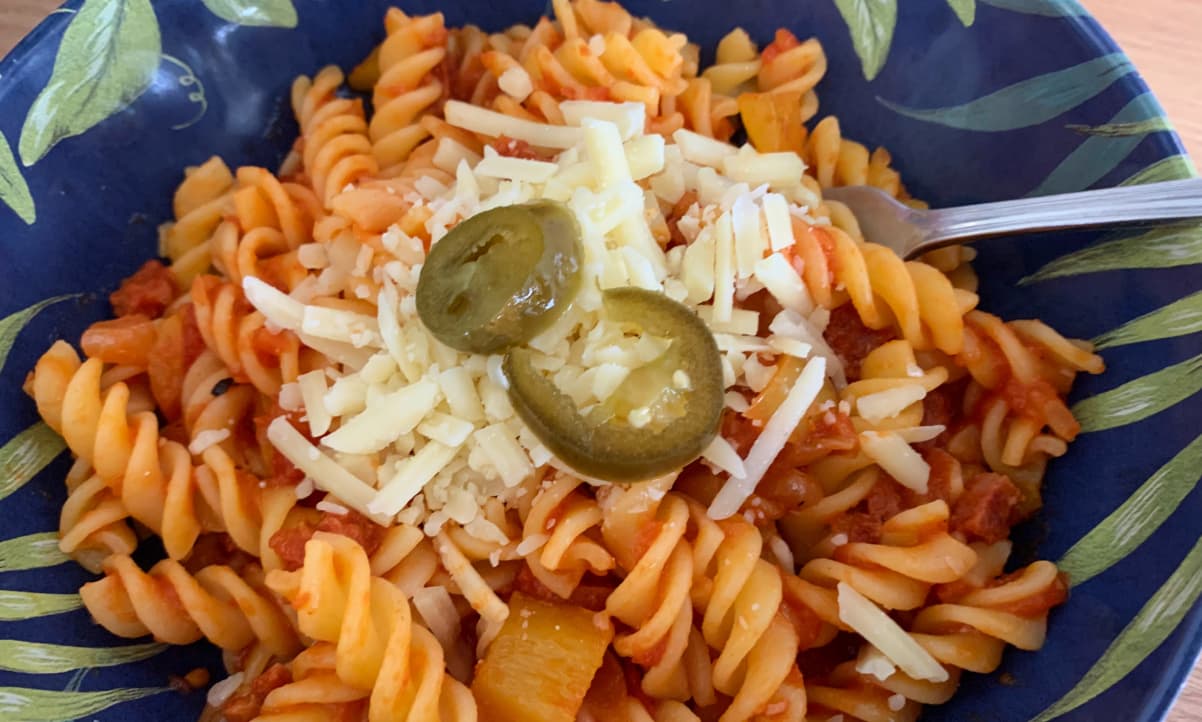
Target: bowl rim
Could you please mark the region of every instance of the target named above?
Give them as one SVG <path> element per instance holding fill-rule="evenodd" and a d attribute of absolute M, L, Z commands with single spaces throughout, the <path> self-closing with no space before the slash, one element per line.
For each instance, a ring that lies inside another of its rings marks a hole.
<path fill-rule="evenodd" d="M 1178 641 L 1177 649 L 1149 696 L 1148 701 L 1133 722 L 1165 722 L 1192 676 L 1195 668 L 1202 660 L 1202 599 L 1198 599 L 1181 622 L 1160 645 L 1167 644 L 1176 637 Z M 84 0 L 65 0 L 34 26 L 0 60 L 0 78 L 4 78 L 29 52 L 38 47 L 70 20 Z M 1093 14 L 1077 0 L 1072 0 L 1079 12 L 1058 17 L 1065 27 L 1064 32 L 1073 32 L 1083 37 L 1091 46 L 1104 53 L 1119 53 L 1130 59 L 1126 52 Z M 1193 160 L 1175 128 L 1159 139 L 1166 144 L 1168 151 Z M 1159 104 L 1159 99 L 1138 69 L 1127 80 L 1133 90 L 1132 97 L 1147 93 Z"/>

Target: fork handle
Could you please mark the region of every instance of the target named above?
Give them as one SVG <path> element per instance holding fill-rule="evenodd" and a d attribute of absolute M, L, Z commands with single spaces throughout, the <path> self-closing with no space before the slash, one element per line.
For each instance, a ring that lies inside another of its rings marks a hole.
<path fill-rule="evenodd" d="M 966 240 L 1025 231 L 1042 231 L 1146 221 L 1202 217 L 1202 178 L 1189 179 L 990 203 L 931 211 L 926 219 L 927 232 L 922 245 L 943 245 L 952 240 Z"/>

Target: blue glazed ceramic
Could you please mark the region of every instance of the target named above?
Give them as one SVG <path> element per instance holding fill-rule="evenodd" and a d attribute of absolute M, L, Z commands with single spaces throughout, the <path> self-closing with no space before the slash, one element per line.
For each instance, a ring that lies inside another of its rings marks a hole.
<path fill-rule="evenodd" d="M 74 0 L 46 20 L 0 66 L 0 608 L 0 720 L 194 720 L 204 696 L 164 690 L 169 678 L 204 664 L 218 670 L 219 656 L 205 645 L 176 649 L 115 639 L 89 621 L 75 592 L 90 576 L 58 554 L 54 532 L 64 495 L 62 443 L 40 423 L 20 385 L 37 357 L 56 338 L 76 339 L 87 324 L 108 314 L 106 294 L 156 251 L 156 225 L 169 217 L 171 192 L 185 167 L 218 153 L 231 164 L 276 165 L 295 136 L 286 92 L 293 77 L 331 63 L 352 67 L 382 36 L 383 0 L 338 3 L 314 0 Z M 1003 675 L 967 675 L 954 701 L 926 712 L 928 720 L 1155 720 L 1163 717 L 1202 643 L 1201 491 L 1195 489 L 1202 471 L 1202 294 L 1195 264 L 1202 263 L 1202 226 L 1181 226 L 1140 231 L 1052 236 L 1019 245 L 996 243 L 981 248 L 982 307 L 1010 318 L 1040 317 L 1071 337 L 1099 338 L 1108 373 L 1081 380 L 1073 400 L 1086 432 L 1053 466 L 1045 487 L 1046 511 L 1019 533 L 1022 553 L 1057 560 L 1075 577 L 1071 600 L 1051 614 L 1048 644 L 1039 653 L 1007 652 Z M 820 89 L 823 114 L 837 113 L 847 136 L 889 148 L 913 193 L 940 206 L 1194 175 L 1159 106 L 1125 56 L 1073 0 L 749 0 L 734 4 L 704 0 L 628 0 L 628 7 L 709 46 L 736 23 L 764 42 L 778 25 L 823 40 L 831 67 Z M 544 1 L 405 0 L 407 12 L 445 12 L 449 26 L 470 21 L 490 29 L 537 18 Z"/>

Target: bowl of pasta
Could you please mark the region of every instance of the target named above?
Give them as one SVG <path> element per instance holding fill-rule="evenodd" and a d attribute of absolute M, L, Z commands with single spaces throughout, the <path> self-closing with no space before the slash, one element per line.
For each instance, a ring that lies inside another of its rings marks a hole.
<path fill-rule="evenodd" d="M 865 236 L 850 209 L 823 195 L 831 187 L 870 184 L 911 205 L 937 207 L 1188 177 L 1197 174 L 1133 65 L 1074 0 L 721 2 L 562 0 L 318 3 L 305 0 L 71 0 L 0 63 L 0 704 L 7 720 L 693 721 L 1162 719 L 1202 645 L 1199 410 L 1202 225 L 1181 224 L 1049 235 L 1037 242 L 946 248 L 907 262 Z"/>

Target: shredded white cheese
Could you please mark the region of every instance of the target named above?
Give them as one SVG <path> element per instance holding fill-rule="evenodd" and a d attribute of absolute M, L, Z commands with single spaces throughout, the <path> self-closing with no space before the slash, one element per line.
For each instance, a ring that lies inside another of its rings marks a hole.
<path fill-rule="evenodd" d="M 921 384 L 906 384 L 858 397 L 856 401 L 856 409 L 860 416 L 871 423 L 878 424 L 888 419 L 895 417 L 913 404 L 923 400 L 926 395 L 926 390 Z"/>
<path fill-rule="evenodd" d="M 554 148 L 571 148 L 581 140 L 582 134 L 579 128 L 538 123 L 511 116 L 457 100 L 448 100 L 444 108 L 445 119 L 451 125 L 488 136 L 495 137 L 505 136 L 541 147 Z"/>
<path fill-rule="evenodd" d="M 365 410 L 344 422 L 340 428 L 323 439 L 323 445 L 340 452 L 362 454 L 377 452 L 417 426 L 434 409 L 439 397 L 438 385 L 432 381 L 423 380 L 393 392 L 369 399 Z"/>
<path fill-rule="evenodd" d="M 947 429 L 944 425 L 928 425 L 894 429 L 890 432 L 901 438 L 908 444 L 913 444 L 920 443 L 932 440 L 936 438 Z"/>
<path fill-rule="evenodd" d="M 502 72 L 498 80 L 498 87 L 505 93 L 519 102 L 524 102 L 533 90 L 533 83 L 527 71 L 519 65 L 515 65 Z"/>
<path fill-rule="evenodd" d="M 659 137 L 657 136 L 643 136 L 646 112 L 644 104 L 636 102 L 617 103 L 600 101 L 568 100 L 558 104 L 567 124 L 573 126 L 583 126 L 586 119 L 607 121 L 616 125 L 622 140 L 626 141 L 636 137 Z"/>
<path fill-rule="evenodd" d="M 781 253 L 774 253 L 756 262 L 752 274 L 784 308 L 800 314 L 809 314 L 813 308 L 813 303 L 804 283 L 791 263 Z"/>
<path fill-rule="evenodd" d="M 861 674 L 870 675 L 881 681 L 885 681 L 897 671 L 896 665 L 877 648 L 869 644 L 862 649 L 856 661 L 855 670 Z"/>
<path fill-rule="evenodd" d="M 720 470 L 726 472 L 732 477 L 745 477 L 747 473 L 745 464 L 731 444 L 721 436 L 716 436 L 702 453 L 702 458 Z"/>
<path fill-rule="evenodd" d="M 400 512 L 435 476 L 455 455 L 456 449 L 432 440 L 416 454 L 400 462 L 399 469 L 392 479 L 384 483 L 381 489 L 367 504 L 367 508 L 374 514 L 385 516 L 393 516 Z"/>
<path fill-rule="evenodd" d="M 770 250 L 774 253 L 782 251 L 793 246 L 795 242 L 792 231 L 792 225 L 789 213 L 788 204 L 784 197 L 775 193 L 768 193 L 763 197 L 762 206 L 765 221 L 770 242 Z"/>
<path fill-rule="evenodd" d="M 754 492 L 763 475 L 779 453 L 821 390 L 825 376 L 825 360 L 819 357 L 810 360 L 780 405 L 769 419 L 744 460 L 746 475 L 738 477 L 732 476 L 712 502 L 708 511 L 710 518 L 723 519 L 733 515 Z"/>
<path fill-rule="evenodd" d="M 245 674 L 242 672 L 237 672 L 213 684 L 210 688 L 207 694 L 206 700 L 209 705 L 215 708 L 219 708 L 232 697 L 241 685 L 244 680 Z"/>
<path fill-rule="evenodd" d="M 284 417 L 274 419 L 268 426 L 267 435 L 274 448 L 311 479 L 317 487 L 333 495 L 353 508 L 382 524 L 388 524 L 388 518 L 368 508 L 375 495 L 374 489 L 310 443 Z"/>
<path fill-rule="evenodd" d="M 201 431 L 195 435 L 188 447 L 189 452 L 194 455 L 199 455 L 209 448 L 218 444 L 231 437 L 231 431 L 227 428 L 220 428 Z"/>
<path fill-rule="evenodd" d="M 926 461 L 899 435 L 887 432 L 865 431 L 860 434 L 860 443 L 865 454 L 875 462 L 887 473 L 903 485 L 921 494 L 927 493 L 930 468 Z"/>
<path fill-rule="evenodd" d="M 943 682 L 949 679 L 948 671 L 881 609 L 846 582 L 839 582 L 837 589 L 839 618 L 881 652 L 888 660 L 913 678 L 935 682 Z"/>
<path fill-rule="evenodd" d="M 733 145 L 684 129 L 678 129 L 673 135 L 673 139 L 684 160 L 704 166 L 715 167 L 721 167 L 725 159 L 734 156 L 738 151 Z"/>
<path fill-rule="evenodd" d="M 322 511 L 339 516 L 344 516 L 349 513 L 349 509 L 342 505 L 327 499 L 324 499 L 316 503 L 315 507 L 318 511 Z"/>
<path fill-rule="evenodd" d="M 544 183 L 548 180 L 558 171 L 558 167 L 555 163 L 523 158 L 502 156 L 490 147 L 486 147 L 485 156 L 475 167 L 474 172 L 480 176 L 530 183 Z"/>

